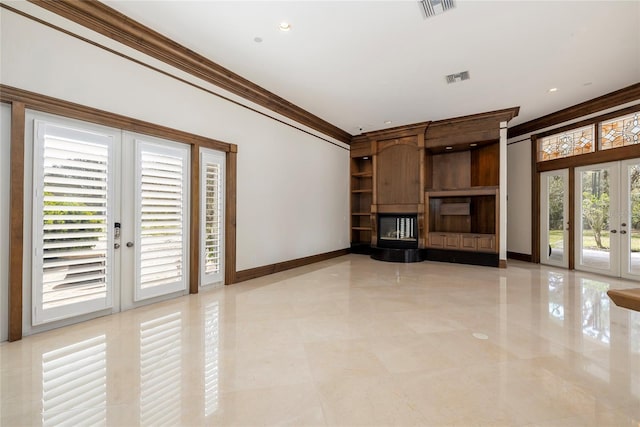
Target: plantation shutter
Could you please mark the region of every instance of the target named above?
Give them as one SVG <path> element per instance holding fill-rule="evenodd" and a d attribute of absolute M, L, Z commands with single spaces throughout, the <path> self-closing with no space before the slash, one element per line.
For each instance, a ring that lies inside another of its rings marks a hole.
<path fill-rule="evenodd" d="M 111 282 L 112 258 L 112 181 L 111 177 L 113 144 L 112 136 L 60 126 L 35 120 L 34 163 L 33 243 L 33 324 L 35 325 L 111 307 L 112 286 Z"/>
<path fill-rule="evenodd" d="M 200 281 L 202 286 L 223 281 L 224 277 L 224 198 L 225 190 L 224 183 L 226 154 L 221 152 L 203 149 L 201 153 L 200 177 L 201 189 L 200 199 L 201 203 L 200 209 L 201 213 L 200 222 L 201 226 L 200 247 Z"/>
<path fill-rule="evenodd" d="M 188 232 L 187 214 L 188 210 L 187 188 L 189 148 L 177 143 L 165 145 L 136 140 L 137 152 L 137 186 L 138 192 L 136 213 L 138 217 L 136 231 L 136 264 L 137 284 L 135 293 L 136 301 L 186 289 L 188 268 L 186 256 L 187 252 L 186 239 Z"/>

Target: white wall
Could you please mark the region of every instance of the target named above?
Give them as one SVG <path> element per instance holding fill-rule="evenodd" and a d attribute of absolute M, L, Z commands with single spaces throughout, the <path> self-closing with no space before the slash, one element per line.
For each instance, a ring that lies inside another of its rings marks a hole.
<path fill-rule="evenodd" d="M 9 104 L 0 104 L 0 342 L 8 340 L 8 269 L 9 247 L 8 243 L 9 239 L 9 184 L 10 134 L 11 112 Z"/>
<path fill-rule="evenodd" d="M 514 138 L 507 146 L 507 251 L 512 252 L 531 255 L 531 220 L 531 143 L 529 137 L 518 143 L 521 139 Z"/>
<path fill-rule="evenodd" d="M 3 9 L 1 16 L 1 55 L 2 71 L 0 81 L 4 84 L 205 136 L 238 145 L 237 228 L 237 269 L 241 270 L 349 247 L 348 217 L 349 153 L 344 149 L 130 61 Z M 156 66 L 156 61 L 139 54 L 138 58 Z M 133 55 L 129 48 L 119 47 L 123 52 Z M 69 29 L 80 31 L 76 26 L 66 23 Z M 21 4 L 22 8 L 33 9 L 33 5 Z M 95 35 L 96 40 L 106 43 L 102 37 Z M 205 82 L 198 82 L 201 86 L 209 88 Z M 169 70 L 176 75 L 183 75 L 175 70 Z M 111 41 L 111 47 L 120 45 Z"/>

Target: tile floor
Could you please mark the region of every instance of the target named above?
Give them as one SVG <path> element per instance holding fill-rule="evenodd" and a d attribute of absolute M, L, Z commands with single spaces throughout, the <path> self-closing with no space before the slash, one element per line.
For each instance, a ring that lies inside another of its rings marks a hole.
<path fill-rule="evenodd" d="M 634 287 L 636 283 L 513 261 L 504 269 L 440 263 L 394 264 L 374 261 L 363 255 L 348 256 L 98 319 L 0 345 L 0 422 L 2 426 L 39 425 L 244 425 L 415 425 L 426 426 L 465 425 L 639 426 L 640 422 L 640 314 L 616 307 L 607 298 L 606 289 Z"/>

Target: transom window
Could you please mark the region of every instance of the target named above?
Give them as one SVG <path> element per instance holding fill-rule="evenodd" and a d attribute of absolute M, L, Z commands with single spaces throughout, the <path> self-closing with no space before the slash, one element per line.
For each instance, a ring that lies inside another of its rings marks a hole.
<path fill-rule="evenodd" d="M 629 115 L 600 123 L 600 149 L 604 150 L 614 148 L 636 144 L 640 144 L 640 112 L 636 112 Z"/>
<path fill-rule="evenodd" d="M 539 161 L 543 161 L 566 157 L 593 152 L 595 147 L 594 142 L 594 125 L 589 126 L 552 135 L 541 139 L 539 147 Z"/>
<path fill-rule="evenodd" d="M 537 161 L 541 162 L 595 152 L 596 150 L 605 150 L 633 145 L 640 144 L 640 110 L 626 115 L 601 121 L 594 120 L 592 124 L 544 136 L 537 139 Z M 596 133 L 596 125 L 598 130 Z"/>

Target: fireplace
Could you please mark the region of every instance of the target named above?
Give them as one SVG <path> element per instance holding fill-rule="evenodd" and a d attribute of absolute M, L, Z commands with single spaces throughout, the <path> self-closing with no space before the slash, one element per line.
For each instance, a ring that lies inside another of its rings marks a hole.
<path fill-rule="evenodd" d="M 381 248 L 413 249 L 418 247 L 418 237 L 417 214 L 378 214 L 378 225 L 377 246 Z"/>

